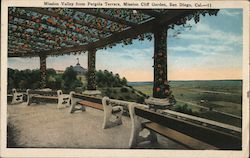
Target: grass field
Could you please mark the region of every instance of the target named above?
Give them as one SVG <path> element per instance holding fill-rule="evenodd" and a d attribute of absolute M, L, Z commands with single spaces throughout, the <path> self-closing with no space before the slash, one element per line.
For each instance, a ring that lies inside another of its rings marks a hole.
<path fill-rule="evenodd" d="M 241 126 L 241 120 L 239 119 L 242 115 L 242 80 L 220 80 L 218 81 L 174 81 L 170 82 L 171 89 L 174 96 L 177 101 L 176 106 L 186 106 L 191 109 L 193 113 L 202 117 L 207 118 L 237 126 Z M 135 89 L 139 90 L 148 95 L 152 97 L 152 90 L 153 86 L 152 82 L 142 82 L 138 83 L 132 82 L 134 83 L 130 83 Z"/>

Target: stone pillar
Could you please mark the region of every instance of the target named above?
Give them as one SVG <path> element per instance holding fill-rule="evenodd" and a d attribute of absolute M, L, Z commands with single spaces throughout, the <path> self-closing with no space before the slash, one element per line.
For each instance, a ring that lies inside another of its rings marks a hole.
<path fill-rule="evenodd" d="M 95 66 L 96 54 L 96 50 L 92 50 L 88 51 L 88 66 L 87 81 L 87 90 L 96 90 L 95 72 Z"/>
<path fill-rule="evenodd" d="M 96 87 L 95 72 L 96 71 L 95 66 L 96 55 L 96 51 L 94 48 L 93 50 L 89 50 L 88 53 L 88 65 L 87 82 L 87 90 L 84 91 L 83 94 L 91 96 L 95 96 L 97 97 L 101 96 L 101 92 L 95 88 L 98 88 Z"/>
<path fill-rule="evenodd" d="M 153 55 L 154 63 L 154 78 L 153 97 L 155 98 L 164 99 L 162 98 L 167 98 L 169 93 L 169 89 L 167 73 L 167 27 L 158 27 L 154 33 L 154 57 Z"/>
<path fill-rule="evenodd" d="M 46 55 L 42 55 L 41 57 L 40 55 L 40 88 L 45 88 L 46 86 L 46 60 L 47 56 Z"/>
<path fill-rule="evenodd" d="M 171 102 L 170 101 L 172 96 L 170 96 L 171 94 L 168 83 L 167 70 L 167 27 L 162 27 L 156 26 L 156 28 L 154 32 L 154 57 L 153 55 L 154 63 L 154 78 L 153 93 L 153 97 L 148 97 L 150 98 L 145 99 L 145 103 L 149 105 L 149 108 L 153 108 L 156 112 L 159 109 L 166 109 L 171 106 Z"/>

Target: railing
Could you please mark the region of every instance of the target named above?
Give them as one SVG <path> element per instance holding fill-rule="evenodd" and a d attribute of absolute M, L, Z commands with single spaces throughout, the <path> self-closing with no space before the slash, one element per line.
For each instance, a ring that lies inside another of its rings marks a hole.
<path fill-rule="evenodd" d="M 242 135 L 241 128 L 236 127 L 229 125 L 201 118 L 169 110 L 162 110 L 162 112 L 155 112 L 146 108 L 139 107 L 135 107 L 135 114 L 139 116 L 164 126 L 175 130 L 185 134 L 202 141 L 215 146 L 221 149 L 236 149 L 240 150 L 241 148 L 241 139 Z"/>

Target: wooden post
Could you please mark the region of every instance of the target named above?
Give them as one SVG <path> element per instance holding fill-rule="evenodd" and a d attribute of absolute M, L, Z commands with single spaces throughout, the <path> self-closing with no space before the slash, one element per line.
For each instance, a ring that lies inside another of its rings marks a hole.
<path fill-rule="evenodd" d="M 40 57 L 40 88 L 45 88 L 46 86 L 46 60 L 47 56 L 46 55 L 42 55 L 38 57 Z"/>
<path fill-rule="evenodd" d="M 96 50 L 89 50 L 88 53 L 88 66 L 87 81 L 87 90 L 96 90 L 95 72 L 95 66 L 96 54 Z"/>
<path fill-rule="evenodd" d="M 158 98 L 162 99 L 163 98 L 167 98 L 169 94 L 169 89 L 167 73 L 167 27 L 160 26 L 162 27 L 157 27 L 156 31 L 154 33 L 154 57 L 153 55 L 154 63 L 154 79 L 153 96 L 154 98 Z"/>

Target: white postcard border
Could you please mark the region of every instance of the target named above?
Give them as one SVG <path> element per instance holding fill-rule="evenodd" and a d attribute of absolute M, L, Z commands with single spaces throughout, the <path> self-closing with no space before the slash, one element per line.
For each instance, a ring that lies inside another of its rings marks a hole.
<path fill-rule="evenodd" d="M 26 148 L 14 149 L 6 148 L 6 135 L 7 109 L 6 92 L 3 90 L 7 89 L 7 27 L 8 22 L 7 9 L 8 6 L 29 7 L 54 7 L 52 6 L 44 6 L 44 2 L 47 0 L 32 1 L 16 0 L 2 0 L 1 17 L 2 17 L 1 26 L 1 74 L 1 122 L 1 156 L 6 157 L 43 157 L 47 156 L 52 157 L 200 157 L 198 158 L 207 157 L 219 157 L 217 158 L 226 157 L 246 157 L 249 153 L 249 98 L 247 97 L 247 93 L 249 90 L 249 2 L 245 1 L 179 1 L 192 4 L 199 3 L 211 3 L 212 8 L 243 8 L 243 76 L 243 91 L 242 95 L 243 99 L 243 103 L 242 107 L 243 111 L 243 124 L 242 128 L 243 132 L 242 142 L 243 146 L 243 151 L 212 151 L 204 150 L 206 151 L 183 150 L 149 150 L 145 149 L 141 150 L 125 149 L 116 149 L 112 150 L 110 149 L 106 150 L 102 149 L 56 149 Z M 170 3 L 168 2 L 178 3 L 178 1 L 149 1 L 148 0 L 140 1 L 135 0 L 135 1 L 124 0 L 120 1 L 111 0 L 107 1 L 96 0 L 92 0 L 88 2 L 107 2 L 111 3 L 124 2 L 135 2 L 142 3 L 140 2 L 151 3 Z M 83 0 L 75 0 L 70 2 L 87 2 L 89 1 Z M 50 0 L 50 2 L 64 2 L 62 1 L 54 0 Z M 166 8 L 159 6 L 154 6 L 154 8 Z M 194 9 L 204 9 L 202 8 L 194 7 Z M 191 9 L 189 8 L 185 8 L 177 7 L 183 9 Z M 147 7 L 142 8 L 152 8 L 152 6 Z M 176 9 L 176 7 L 170 7 L 173 9 Z M 85 8 L 89 8 L 89 6 L 85 6 Z M 110 8 L 113 6 L 109 6 L 106 8 Z M 101 6 L 102 8 L 106 6 Z"/>

